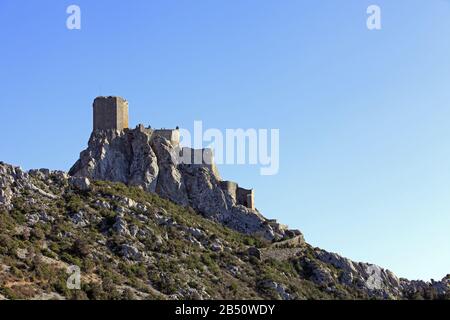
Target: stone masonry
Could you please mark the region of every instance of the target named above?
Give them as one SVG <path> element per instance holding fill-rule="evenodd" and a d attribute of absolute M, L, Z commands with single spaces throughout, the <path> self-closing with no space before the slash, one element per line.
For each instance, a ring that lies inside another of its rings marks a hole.
<path fill-rule="evenodd" d="M 120 97 L 98 97 L 94 100 L 93 107 L 93 130 L 103 130 L 112 129 L 121 131 L 128 128 L 128 102 L 124 99 Z"/>

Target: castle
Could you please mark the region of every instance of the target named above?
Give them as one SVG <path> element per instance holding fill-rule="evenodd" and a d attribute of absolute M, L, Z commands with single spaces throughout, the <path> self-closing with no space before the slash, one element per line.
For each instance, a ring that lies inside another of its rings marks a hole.
<path fill-rule="evenodd" d="M 110 96 L 106 97 L 98 97 L 94 100 L 93 107 L 93 130 L 106 130 L 111 129 L 120 131 L 127 130 L 129 125 L 128 116 L 129 110 L 128 101 L 120 97 Z M 180 141 L 179 129 L 165 129 L 153 130 L 150 128 L 146 128 L 141 124 L 137 126 L 139 130 L 152 134 L 158 135 L 163 137 L 170 141 L 174 145 L 178 145 Z"/>
<path fill-rule="evenodd" d="M 94 100 L 93 107 L 93 130 L 108 130 L 127 131 L 129 124 L 128 112 L 129 112 L 128 102 L 121 97 L 109 96 L 107 97 L 98 97 Z M 213 153 L 211 149 L 200 149 L 198 150 L 186 147 L 181 147 L 180 150 L 180 155 L 185 164 L 195 166 L 199 165 L 206 166 L 218 177 L 220 177 L 214 164 Z M 237 183 L 230 181 L 219 181 L 219 185 L 222 191 L 228 193 L 236 204 L 244 206 L 255 211 L 254 195 L 254 191 L 250 189 L 246 189 L 239 187 Z M 180 132 L 178 128 L 174 129 L 155 129 L 139 124 L 135 129 L 145 133 L 152 138 L 158 136 L 165 138 L 175 147 L 180 147 L 180 136 Z M 198 159 L 201 159 L 199 163 Z"/>

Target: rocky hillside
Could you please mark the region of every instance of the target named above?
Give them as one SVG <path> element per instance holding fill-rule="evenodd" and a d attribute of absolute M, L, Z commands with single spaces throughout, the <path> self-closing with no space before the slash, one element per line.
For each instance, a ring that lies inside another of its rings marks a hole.
<path fill-rule="evenodd" d="M 194 208 L 200 204 L 188 179 L 183 179 L 188 203 L 183 206 L 159 196 L 160 180 L 147 182 L 148 188 L 155 188 L 156 194 L 144 190 L 141 183 L 131 187 L 130 178 L 141 179 L 141 175 L 131 173 L 147 169 L 142 167 L 131 170 L 127 166 L 136 156 L 136 150 L 132 153 L 122 152 L 126 183 L 103 182 L 80 177 L 70 177 L 64 172 L 44 170 L 25 171 L 0 162 L 0 299 L 368 299 L 421 299 L 450 298 L 450 275 L 438 282 L 429 283 L 399 279 L 394 274 L 375 265 L 355 262 L 306 244 L 301 235 L 293 234 L 268 239 L 267 233 L 239 232 L 237 227 L 214 215 Z M 76 167 L 95 175 L 105 168 L 103 174 L 114 174 L 108 164 L 99 165 L 91 149 Z M 81 268 L 81 290 L 68 290 L 66 283 L 68 278 L 67 269 L 75 265 Z M 178 168 L 168 168 L 163 160 L 158 158 L 158 170 L 170 175 L 169 180 L 179 175 L 185 178 L 188 173 Z M 192 178 L 196 183 L 207 182 L 214 183 L 215 179 L 198 172 Z M 267 226 L 263 217 L 253 212 L 262 222 L 259 226 Z M 235 209 L 229 207 L 220 213 L 232 213 Z M 140 151 L 151 153 L 153 148 Z"/>

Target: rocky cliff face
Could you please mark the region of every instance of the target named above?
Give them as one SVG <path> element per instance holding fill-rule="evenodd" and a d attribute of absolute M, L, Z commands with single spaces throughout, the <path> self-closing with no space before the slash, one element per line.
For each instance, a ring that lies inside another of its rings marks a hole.
<path fill-rule="evenodd" d="M 399 296 L 412 298 L 418 292 L 434 291 L 437 296 L 444 296 L 450 289 L 450 274 L 439 282 L 432 281 L 430 284 L 423 281 L 411 281 L 399 278 L 391 271 L 382 268 L 374 264 L 355 262 L 331 252 L 315 248 L 314 255 L 321 263 L 332 266 L 338 270 L 338 274 L 334 274 L 330 279 L 325 267 L 314 270 L 314 279 L 319 282 L 325 282 L 333 280 L 345 286 L 355 286 L 363 291 L 368 292 L 371 297 L 380 297 L 384 299 L 392 299 Z"/>
<path fill-rule="evenodd" d="M 134 177 L 142 189 L 145 184 L 150 189 L 142 190 L 109 182 L 93 181 L 83 177 L 71 177 L 63 172 L 44 169 L 25 172 L 18 168 L 0 162 L 0 299 L 63 299 L 67 298 L 114 299 L 255 299 L 417 299 L 450 298 L 450 275 L 439 281 L 424 282 L 399 279 L 391 272 L 373 264 L 358 263 L 307 244 L 300 233 L 289 239 L 276 242 L 266 241 L 224 228 L 219 224 L 148 191 L 164 192 L 169 195 L 177 190 L 183 190 L 185 197 L 176 201 L 202 202 L 192 196 L 212 193 L 211 199 L 216 199 L 212 190 L 201 183 L 214 183 L 213 172 L 196 167 L 182 168 L 161 155 L 172 149 L 164 140 L 157 143 L 166 151 L 140 146 L 137 153 L 122 149 L 123 145 L 115 141 L 113 147 L 122 150 L 116 160 L 110 159 L 100 164 L 84 167 L 89 175 L 99 172 L 117 179 Z M 151 154 L 156 154 L 155 165 L 151 172 L 148 165 L 135 170 L 136 166 L 130 165 L 128 171 L 111 172 L 110 163 L 135 164 L 136 154 Z M 67 278 L 66 269 L 75 264 L 82 266 L 82 290 L 67 290 L 64 284 Z M 155 184 L 150 176 L 161 171 L 166 173 L 164 186 L 159 186 L 159 174 Z M 236 218 L 243 222 L 243 211 L 238 211 Z M 113 135 L 124 140 L 128 135 Z M 187 171 L 195 182 L 186 179 Z M 203 210 L 207 211 L 212 208 L 206 204 Z"/>
<path fill-rule="evenodd" d="M 183 206 L 190 206 L 206 217 L 238 231 L 248 234 L 257 234 L 266 239 L 276 240 L 285 238 L 292 234 L 281 225 L 270 221 L 265 218 L 257 211 L 237 204 L 234 198 L 226 191 L 220 188 L 221 179 L 214 165 L 209 163 L 199 164 L 190 164 L 182 161 L 183 152 L 187 152 L 188 148 L 181 149 L 163 137 L 151 133 L 139 125 L 136 129 L 121 131 L 110 130 L 94 131 L 91 135 L 87 149 L 81 153 L 80 158 L 69 172 L 70 175 L 98 180 L 121 182 L 131 186 L 140 186 L 146 191 L 155 193 L 176 203 Z M 192 153 L 199 152 L 203 154 L 204 150 L 188 150 Z"/>

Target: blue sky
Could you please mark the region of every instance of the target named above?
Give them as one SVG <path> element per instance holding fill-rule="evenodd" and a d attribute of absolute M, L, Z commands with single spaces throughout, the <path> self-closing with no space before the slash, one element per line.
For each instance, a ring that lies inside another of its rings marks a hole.
<path fill-rule="evenodd" d="M 281 141 L 280 172 L 274 176 L 260 176 L 258 166 L 221 166 L 223 178 L 239 181 L 242 186 L 256 188 L 256 205 L 265 215 L 302 230 L 310 243 L 358 261 L 376 263 L 408 278 L 439 279 L 450 272 L 450 104 L 450 2 L 442 0 L 400 0 L 396 1 L 332 0 L 132 1 L 43 1 L 1 0 L 0 5 L 0 67 L 1 119 L 0 160 L 30 169 L 43 167 L 68 170 L 87 143 L 92 126 L 91 105 L 95 95 L 121 95 L 130 101 L 131 125 L 143 123 L 158 127 L 192 127 L 194 120 L 202 120 L 206 128 L 279 128 Z M 382 8 L 382 31 L 369 31 L 366 27 L 366 9 L 373 3 Z M 82 30 L 66 29 L 66 8 L 72 4 L 80 5 L 82 13 Z"/>

